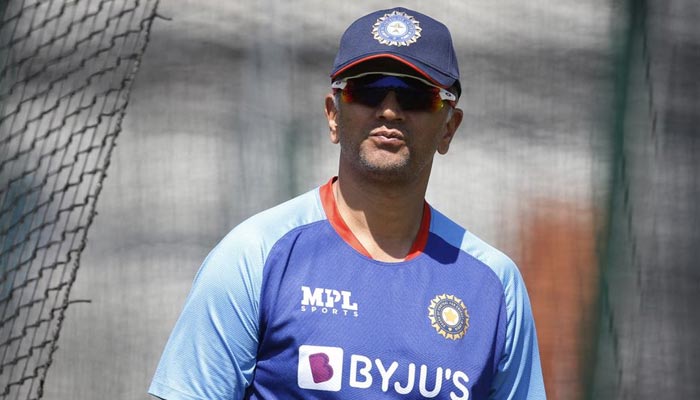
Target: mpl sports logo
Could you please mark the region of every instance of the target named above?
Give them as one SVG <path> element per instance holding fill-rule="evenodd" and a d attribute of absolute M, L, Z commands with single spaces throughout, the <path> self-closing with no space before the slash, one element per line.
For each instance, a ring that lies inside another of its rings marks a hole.
<path fill-rule="evenodd" d="M 348 316 L 359 317 L 358 304 L 351 300 L 352 293 L 350 291 L 322 288 L 313 288 L 306 286 L 301 286 L 302 297 L 300 311 L 337 316 Z"/>
<path fill-rule="evenodd" d="M 347 375 L 343 374 L 344 350 L 338 347 L 303 345 L 299 347 L 298 372 L 298 386 L 303 389 L 338 392 L 343 388 L 344 378 L 348 386 L 355 389 L 371 389 L 380 390 L 384 393 L 391 392 L 413 398 L 419 395 L 424 398 L 432 398 L 439 397 L 443 390 L 443 386 L 450 387 L 449 398 L 453 400 L 469 400 L 468 375 L 462 371 L 439 367 L 432 369 L 425 365 L 418 367 L 413 362 L 406 365 L 401 365 L 396 361 L 388 361 L 377 358 L 373 360 L 367 356 L 356 354 L 350 354 L 350 367 Z M 397 379 L 398 371 L 405 372 L 404 379 Z"/>

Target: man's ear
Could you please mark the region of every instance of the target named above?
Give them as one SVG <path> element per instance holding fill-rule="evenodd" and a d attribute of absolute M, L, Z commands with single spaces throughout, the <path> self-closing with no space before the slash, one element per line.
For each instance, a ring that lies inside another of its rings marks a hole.
<path fill-rule="evenodd" d="M 328 122 L 330 133 L 330 139 L 332 143 L 337 144 L 339 143 L 339 138 L 337 130 L 337 123 L 336 119 L 339 112 L 338 107 L 335 96 L 330 92 L 325 99 L 325 112 Z"/>
<path fill-rule="evenodd" d="M 445 131 L 438 144 L 438 148 L 437 149 L 440 154 L 445 154 L 448 152 L 450 144 L 455 135 L 457 130 L 461 123 L 463 118 L 463 111 L 458 108 L 454 108 L 451 113 L 450 118 L 446 121 Z"/>

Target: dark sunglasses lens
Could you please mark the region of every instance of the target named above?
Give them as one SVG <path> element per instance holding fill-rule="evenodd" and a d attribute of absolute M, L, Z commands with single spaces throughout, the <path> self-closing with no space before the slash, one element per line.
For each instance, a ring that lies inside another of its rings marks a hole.
<path fill-rule="evenodd" d="M 395 92 L 398 103 L 403 110 L 410 111 L 433 111 L 439 108 L 441 104 L 440 95 L 431 89 L 421 90 L 402 88 L 371 88 L 355 86 L 351 88 L 347 88 L 342 92 L 344 101 L 352 103 L 358 103 L 370 107 L 377 107 L 391 91 Z"/>
<path fill-rule="evenodd" d="M 403 110 L 412 111 L 435 111 L 439 106 L 441 101 L 437 92 L 427 88 L 423 90 L 405 89 L 397 89 L 396 93 L 399 104 Z"/>
<path fill-rule="evenodd" d="M 371 88 L 354 85 L 352 87 L 348 87 L 343 92 L 344 98 L 347 102 L 358 103 L 370 107 L 375 107 L 381 103 L 388 93 L 390 89 L 382 88 Z"/>

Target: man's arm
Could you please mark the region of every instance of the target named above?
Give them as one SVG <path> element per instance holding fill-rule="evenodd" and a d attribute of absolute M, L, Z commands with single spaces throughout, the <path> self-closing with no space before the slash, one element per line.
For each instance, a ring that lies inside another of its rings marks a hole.
<path fill-rule="evenodd" d="M 233 230 L 209 255 L 199 270 L 180 316 L 165 347 L 163 354 L 148 393 L 165 400 L 238 399 L 243 397 L 246 388 L 251 382 L 254 370 L 258 343 L 258 310 L 262 277 L 262 257 L 258 247 L 249 239 L 257 237 L 249 232 Z"/>
<path fill-rule="evenodd" d="M 516 266 L 514 264 L 505 271 L 502 277 L 504 285 L 506 306 L 506 335 L 504 347 L 504 353 L 497 368 L 497 372 L 490 397 L 492 399 L 535 400 L 546 399 L 542 373 L 535 325 L 528 295 L 524 282 Z"/>

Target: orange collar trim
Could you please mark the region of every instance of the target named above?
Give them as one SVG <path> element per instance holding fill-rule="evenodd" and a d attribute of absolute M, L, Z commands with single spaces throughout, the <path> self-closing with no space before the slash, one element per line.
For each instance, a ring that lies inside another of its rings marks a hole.
<path fill-rule="evenodd" d="M 342 239 L 357 251 L 368 258 L 373 258 L 352 232 L 343 220 L 336 203 L 332 188 L 333 183 L 337 180 L 337 177 L 333 177 L 325 184 L 319 188 L 319 191 L 322 205 L 329 222 Z M 424 201 L 423 213 L 420 227 L 416 238 L 404 261 L 410 260 L 416 257 L 422 253 L 428 241 L 431 216 L 430 206 Z"/>

